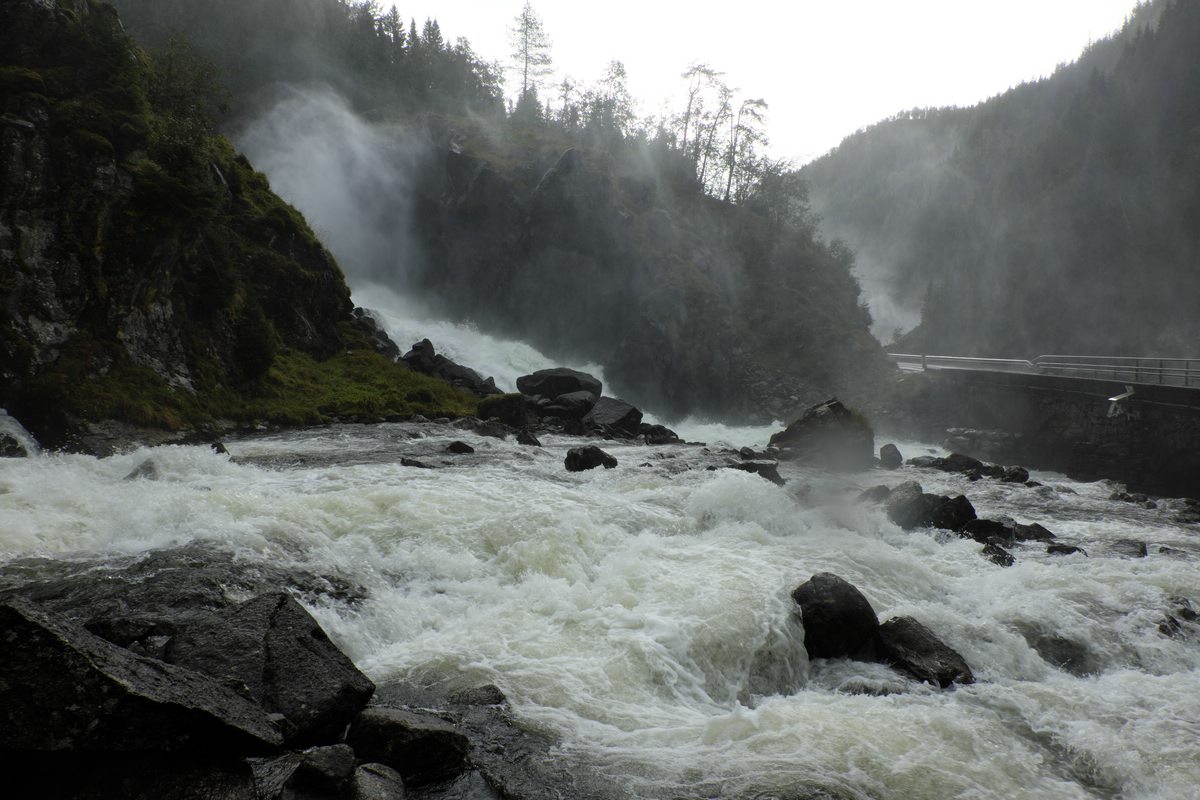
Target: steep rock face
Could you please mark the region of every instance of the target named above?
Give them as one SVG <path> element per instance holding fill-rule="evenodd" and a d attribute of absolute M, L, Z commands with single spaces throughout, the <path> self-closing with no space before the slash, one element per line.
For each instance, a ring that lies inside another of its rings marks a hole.
<path fill-rule="evenodd" d="M 843 252 L 815 241 L 807 232 L 782 228 L 745 210 L 699 195 L 657 173 L 650 160 L 544 145 L 509 150 L 432 121 L 425 128 L 433 153 L 419 179 L 415 229 L 422 237 L 427 260 L 418 280 L 425 291 L 443 302 L 446 312 L 531 341 L 554 356 L 584 358 L 603 363 L 611 381 L 636 393 L 638 401 L 668 413 L 700 412 L 766 420 L 791 414 L 834 391 L 857 398 L 892 369 L 869 334 Z"/>
<path fill-rule="evenodd" d="M 0 402 L 55 446 L 53 409 L 69 408 L 78 416 L 89 416 L 73 393 L 94 379 L 126 382 L 196 395 L 245 385 L 266 371 L 275 353 L 291 348 L 321 359 L 339 350 L 352 305 L 341 272 L 298 214 L 273 195 L 264 179 L 221 138 L 211 136 L 175 90 L 125 35 L 112 7 L 95 0 L 15 1 L 7 3 L 0 38 L 0 307 Z"/>

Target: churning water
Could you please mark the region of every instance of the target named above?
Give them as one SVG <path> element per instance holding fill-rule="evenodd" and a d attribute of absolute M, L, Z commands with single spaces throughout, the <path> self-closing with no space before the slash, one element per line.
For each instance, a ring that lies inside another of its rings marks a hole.
<path fill-rule="evenodd" d="M 1047 486 L 1034 489 L 906 468 L 835 478 L 784 466 L 785 488 L 740 471 L 703 469 L 718 457 L 697 447 L 613 445 L 620 467 L 570 475 L 562 467 L 566 438 L 533 449 L 439 425 L 396 424 L 271 435 L 229 443 L 232 458 L 197 447 L 164 447 L 107 458 L 53 455 L 0 462 L 0 558 L 127 554 L 197 541 L 234 553 L 240 559 L 341 576 L 367 590 L 353 605 L 330 601 L 311 609 L 337 641 L 373 679 L 500 685 L 522 719 L 561 737 L 563 755 L 610 773 L 631 797 L 796 797 L 818 789 L 843 798 L 1193 798 L 1200 783 L 1200 638 L 1191 622 L 1172 638 L 1157 628 L 1176 596 L 1197 598 L 1200 550 L 1196 527 L 1174 523 L 1166 502 L 1153 510 L 1107 500 L 1112 487 L 1035 473 Z M 965 656 L 979 683 L 942 692 L 907 680 L 881 666 L 844 661 L 808 662 L 788 592 L 817 571 L 834 571 L 862 589 L 882 617 L 911 614 Z M 1033 545 L 1017 548 L 1018 564 L 1005 570 L 983 559 L 975 542 L 896 528 L 878 508 L 855 504 L 846 489 L 915 478 L 937 493 L 967 492 L 982 516 L 1010 513 L 1022 522 L 1039 521 L 1090 554 L 1056 557 Z M 1073 673 L 1047 662 L 1030 643 L 1065 641 L 1078 652 Z M 1136 560 L 1108 550 L 1109 542 L 1130 536 L 1148 542 L 1150 556 Z M 441 451 L 455 437 L 476 446 L 476 455 L 451 457 Z M 155 480 L 125 478 L 148 458 L 158 467 Z M 402 453 L 442 467 L 426 470 L 399 466 Z"/>

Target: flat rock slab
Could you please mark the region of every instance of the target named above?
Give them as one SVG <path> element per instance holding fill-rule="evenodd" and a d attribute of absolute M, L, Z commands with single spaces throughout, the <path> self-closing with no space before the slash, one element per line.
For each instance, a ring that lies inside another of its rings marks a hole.
<path fill-rule="evenodd" d="M 0 661 L 0 750 L 94 752 L 168 751 L 212 755 L 266 753 L 278 747 L 283 739 L 262 709 L 205 675 L 135 654 L 97 637 L 77 625 L 19 602 L 0 605 L 0 645 L 5 655 Z"/>
<path fill-rule="evenodd" d="M 285 718 L 285 734 L 289 744 L 335 742 L 350 720 L 366 705 L 374 691 L 374 684 L 333 644 L 318 623 L 290 594 L 274 593 L 252 599 L 233 608 L 231 612 L 188 626 L 170 643 L 165 660 L 222 679 L 242 682 L 264 708 Z"/>

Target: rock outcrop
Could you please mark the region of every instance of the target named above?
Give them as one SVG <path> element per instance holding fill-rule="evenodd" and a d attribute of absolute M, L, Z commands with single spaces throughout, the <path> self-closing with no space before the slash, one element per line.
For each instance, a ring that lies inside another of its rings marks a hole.
<path fill-rule="evenodd" d="M 874 460 L 874 443 L 873 430 L 861 415 L 848 409 L 835 398 L 806 409 L 803 415 L 784 430 L 773 435 L 770 440 L 770 445 L 779 448 L 783 457 L 800 461 L 824 468 L 839 470 L 855 470 L 868 468 Z"/>

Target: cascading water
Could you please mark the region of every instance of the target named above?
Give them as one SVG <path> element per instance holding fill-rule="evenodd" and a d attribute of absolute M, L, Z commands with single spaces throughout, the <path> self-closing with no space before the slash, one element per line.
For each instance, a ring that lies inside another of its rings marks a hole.
<path fill-rule="evenodd" d="M 834 478 L 784 464 L 785 488 L 741 472 L 703 469 L 715 457 L 699 447 L 612 445 L 620 467 L 572 475 L 561 468 L 567 438 L 530 448 L 444 426 L 399 424 L 271 435 L 228 443 L 234 460 L 197 447 L 161 447 L 103 459 L 58 454 L 0 462 L 0 548 L 5 564 L 30 556 L 69 558 L 120 555 L 195 542 L 232 552 L 241 561 L 338 576 L 366 591 L 361 602 L 322 601 L 311 609 L 338 643 L 377 681 L 495 683 L 506 692 L 520 718 L 561 738 L 562 757 L 602 770 L 630 797 L 806 797 L 817 791 L 840 798 L 1191 798 L 1200 786 L 1200 633 L 1191 622 L 1171 637 L 1157 627 L 1176 597 L 1198 599 L 1200 546 L 1195 526 L 1176 523 L 1166 500 L 1152 509 L 1108 500 L 1112 486 L 1035 473 L 1044 486 L 1032 488 L 910 468 Z M 979 682 L 944 692 L 913 682 L 878 664 L 807 660 L 788 592 L 818 570 L 835 572 L 862 589 L 883 618 L 905 613 L 921 621 L 966 657 Z M 1089 555 L 1052 556 L 1036 545 L 1017 547 L 1017 565 L 1004 569 L 987 562 L 973 541 L 899 529 L 876 507 L 854 503 L 842 489 L 915 478 L 939 494 L 967 493 L 983 517 L 1004 513 L 1042 523 Z M 1131 536 L 1149 543 L 1149 557 L 1134 560 L 1110 548 L 1115 540 Z M 1068 642 L 1077 656 L 1068 669 L 1055 666 L 1044 642 Z M 454 437 L 470 442 L 477 454 L 456 460 L 439 454 Z M 126 478 L 146 458 L 154 460 L 156 480 Z M 437 463 L 434 471 L 401 467 L 401 453 Z M 802 498 L 829 498 L 814 508 Z"/>

